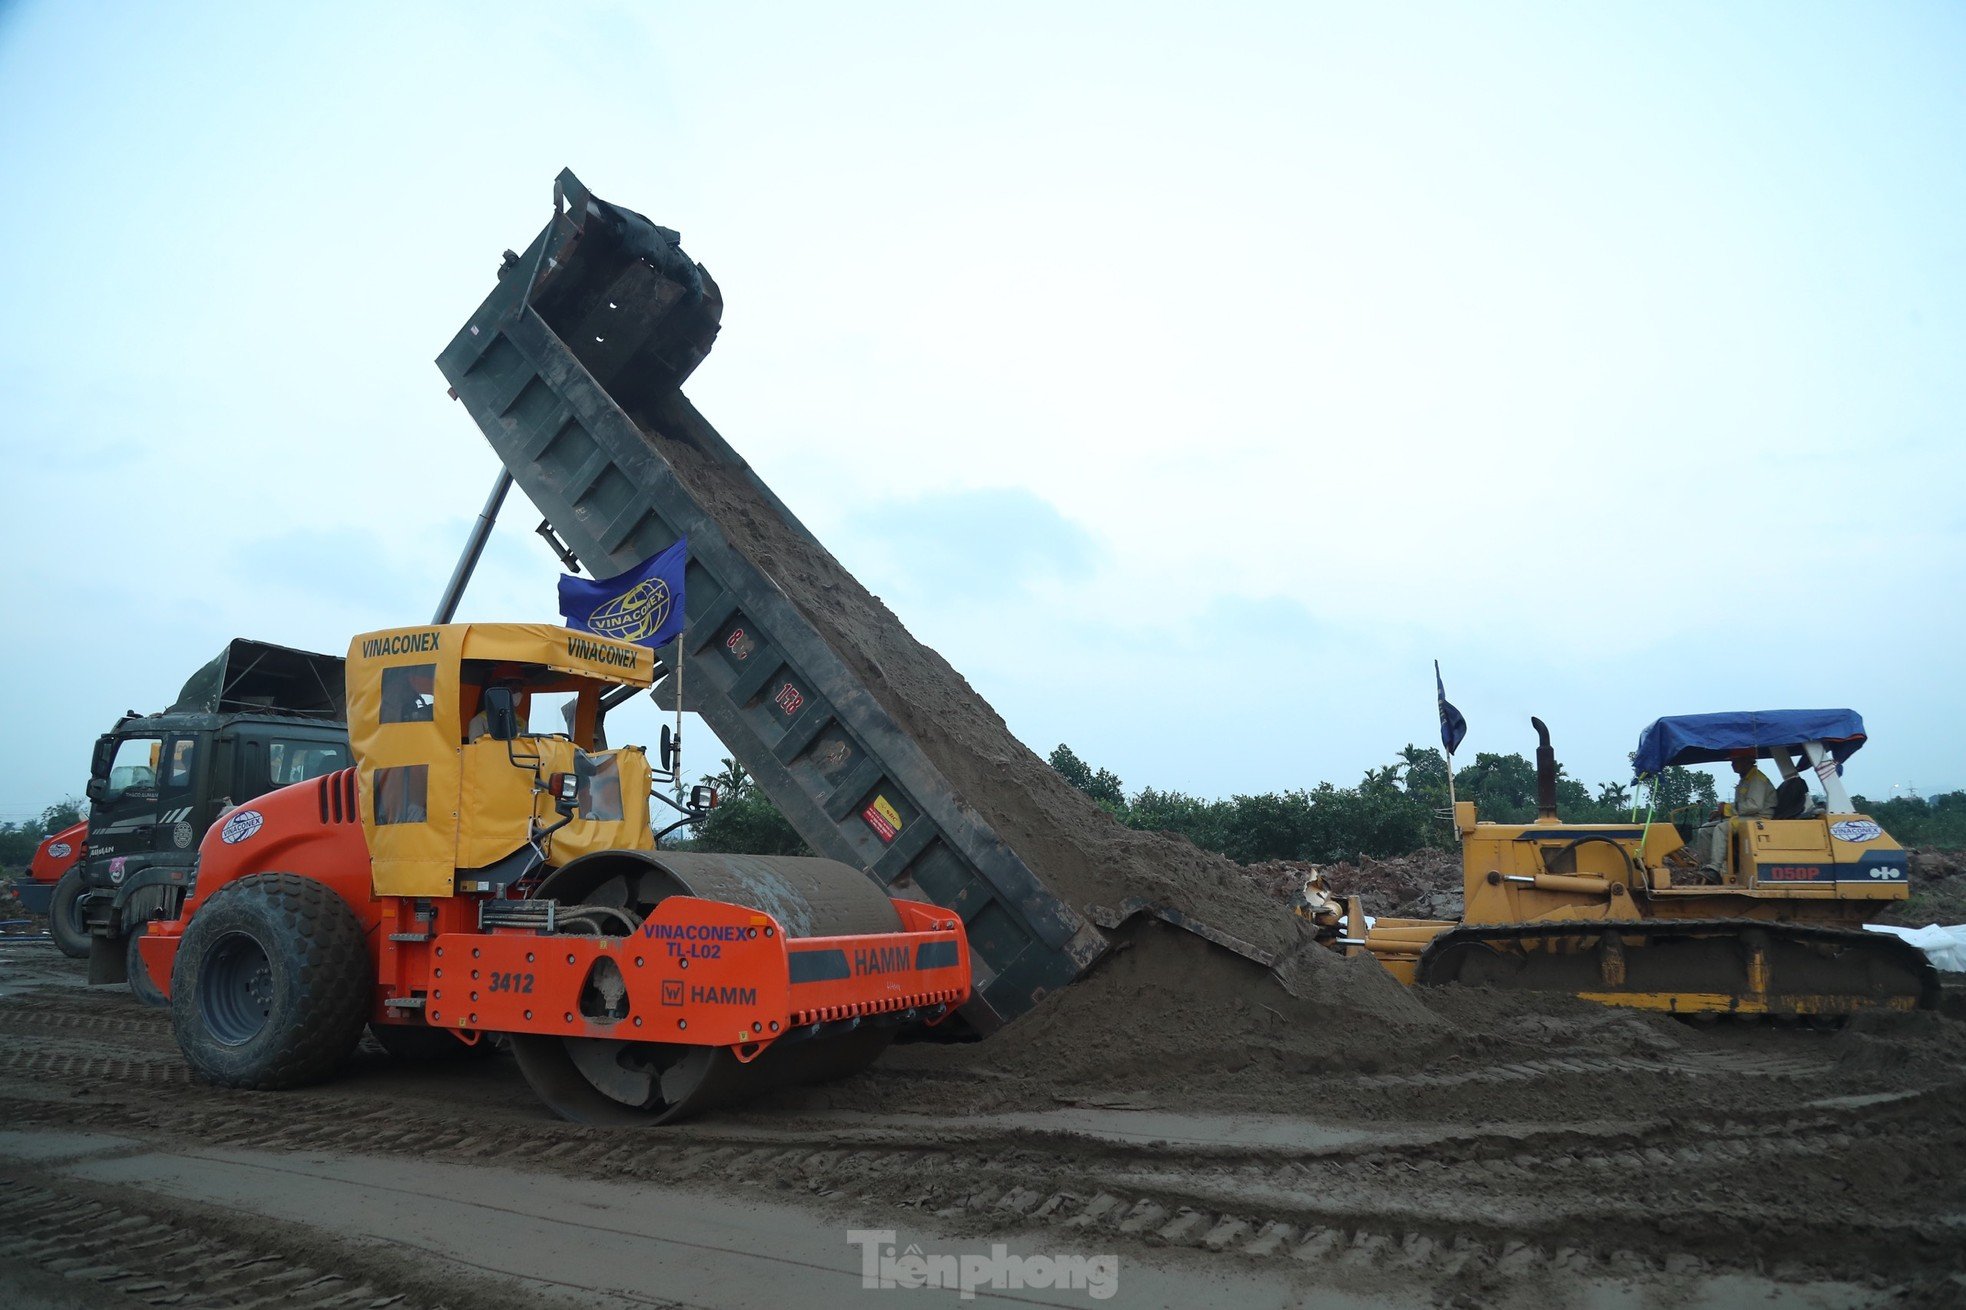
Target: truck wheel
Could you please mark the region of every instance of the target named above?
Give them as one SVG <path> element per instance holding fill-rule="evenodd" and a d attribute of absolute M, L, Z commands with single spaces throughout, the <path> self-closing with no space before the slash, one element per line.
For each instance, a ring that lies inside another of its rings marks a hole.
<path fill-rule="evenodd" d="M 60 951 L 69 958 L 86 958 L 90 952 L 89 935 L 83 911 L 83 884 L 80 864 L 65 872 L 58 881 L 52 895 L 49 912 L 51 937 Z"/>
<path fill-rule="evenodd" d="M 466 1045 L 442 1029 L 416 1024 L 370 1023 L 370 1031 L 387 1054 L 396 1059 L 420 1061 L 457 1061 L 490 1058 L 496 1051 L 493 1039 L 486 1035 L 473 1045 Z"/>
<path fill-rule="evenodd" d="M 142 956 L 138 944 L 149 926 L 147 922 L 134 925 L 126 941 L 126 968 L 130 991 L 144 1005 L 156 1008 L 163 1008 L 169 1006 L 169 1000 L 153 980 L 147 964 Z"/>
<path fill-rule="evenodd" d="M 346 903 L 326 884 L 291 873 L 253 874 L 223 888 L 196 911 L 182 941 L 173 972 L 171 1006 L 174 1032 L 184 1057 L 198 1077 L 220 1086 L 266 1090 L 294 1087 L 326 1078 L 355 1047 L 371 1008 L 374 978 L 361 924 Z"/>

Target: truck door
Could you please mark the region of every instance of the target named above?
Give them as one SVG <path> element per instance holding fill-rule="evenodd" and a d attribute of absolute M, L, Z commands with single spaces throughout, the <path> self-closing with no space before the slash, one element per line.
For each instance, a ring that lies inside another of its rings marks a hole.
<path fill-rule="evenodd" d="M 158 814 L 151 847 L 159 852 L 170 851 L 180 852 L 189 861 L 209 821 L 204 782 L 205 754 L 199 734 L 172 734 L 164 739 L 158 771 Z"/>
<path fill-rule="evenodd" d="M 101 784 L 92 788 L 88 853 L 92 862 L 104 857 L 126 857 L 135 852 L 150 850 L 151 833 L 162 811 L 158 773 L 163 763 L 165 740 L 162 734 L 125 737 L 117 741 Z"/>

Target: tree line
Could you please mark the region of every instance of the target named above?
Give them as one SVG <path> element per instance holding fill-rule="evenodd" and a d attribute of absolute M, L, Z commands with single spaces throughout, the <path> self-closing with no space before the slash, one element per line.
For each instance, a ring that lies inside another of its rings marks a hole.
<path fill-rule="evenodd" d="M 1047 757 L 1053 769 L 1127 827 L 1180 834 L 1198 846 L 1244 863 L 1289 860 L 1329 863 L 1361 857 L 1381 858 L 1454 847 L 1448 812 L 1448 762 L 1441 750 L 1408 744 L 1390 763 L 1370 769 L 1350 788 L 1322 782 L 1312 787 L 1211 799 L 1149 786 L 1130 792 L 1114 772 L 1090 765 L 1063 743 Z M 1556 787 L 1559 816 L 1570 823 L 1672 822 L 1687 835 L 1723 800 L 1710 773 L 1681 767 L 1667 768 L 1654 786 L 1607 782 L 1591 788 L 1559 767 Z M 720 790 L 721 803 L 686 845 L 696 849 L 768 854 L 809 854 L 805 844 L 734 760 L 725 759 L 723 772 L 704 779 Z M 1534 762 L 1520 754 L 1480 753 L 1453 772 L 1455 799 L 1475 802 L 1480 818 L 1496 822 L 1527 823 L 1537 815 Z M 1930 797 L 1901 797 L 1875 802 L 1857 796 L 1854 804 L 1905 845 L 1966 849 L 1966 791 Z"/>
<path fill-rule="evenodd" d="M 1247 864 L 1276 859 L 1327 863 L 1364 856 L 1382 858 L 1453 846 L 1448 817 L 1447 760 L 1439 749 L 1407 745 L 1389 764 L 1369 769 L 1354 787 L 1329 784 L 1212 800 L 1149 786 L 1130 793 L 1116 774 L 1088 764 L 1062 743 L 1047 758 L 1056 772 L 1128 827 L 1180 834 L 1198 846 Z M 1711 774 L 1683 768 L 1666 769 L 1656 790 L 1610 782 L 1591 789 L 1558 766 L 1558 813 L 1569 822 L 1628 822 L 1646 817 L 1676 823 L 1688 834 L 1720 800 Z M 726 758 L 720 771 L 702 780 L 718 789 L 721 802 L 684 848 L 758 854 L 810 854 L 808 847 L 738 763 Z M 1873 801 L 1857 795 L 1853 803 L 1905 846 L 1966 850 L 1966 790 L 1926 797 L 1911 795 Z M 1534 764 L 1522 755 L 1483 752 L 1454 772 L 1455 796 L 1475 802 L 1482 819 L 1524 823 L 1536 817 Z M 34 820 L 0 823 L 0 868 L 23 869 L 41 840 L 84 817 L 85 801 L 71 796 L 49 806 Z"/>
<path fill-rule="evenodd" d="M 38 817 L 18 822 L 0 822 L 0 868 L 12 869 L 25 867 L 30 863 L 35 849 L 48 836 L 70 826 L 84 817 L 86 803 L 82 798 L 70 796 L 46 807 Z"/>

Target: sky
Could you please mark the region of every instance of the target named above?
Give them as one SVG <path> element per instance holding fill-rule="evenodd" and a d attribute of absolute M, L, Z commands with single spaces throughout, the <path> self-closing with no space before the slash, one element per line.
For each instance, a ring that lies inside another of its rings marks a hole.
<path fill-rule="evenodd" d="M 8 512 L 0 522 L 2 820 L 81 790 L 90 742 L 125 709 L 155 710 L 233 635 L 339 652 L 355 632 L 421 621 L 432 608 L 498 465 L 430 362 L 546 218 L 557 170 L 672 228 L 724 289 L 724 331 L 685 391 L 811 529 L 1042 753 L 1061 741 L 1126 782 L 1215 796 L 1354 781 L 1409 742 L 1437 742 L 1432 660 L 1471 726 L 1463 751 L 1530 752 L 1539 714 L 1572 776 L 1619 781 L 1641 727 L 1660 714 L 1823 705 L 1860 709 L 1872 736 L 1849 781 L 1862 794 L 1966 787 L 1961 697 L 1966 569 L 1966 10 L 1950 5 L 555 5 L 145 5 L 0 1 L 0 431 Z M 553 621 L 556 564 L 515 496 L 459 617 Z M 715 770 L 718 744 L 692 732 L 692 771 Z M 649 741 L 658 718 L 643 708 L 625 726 Z"/>

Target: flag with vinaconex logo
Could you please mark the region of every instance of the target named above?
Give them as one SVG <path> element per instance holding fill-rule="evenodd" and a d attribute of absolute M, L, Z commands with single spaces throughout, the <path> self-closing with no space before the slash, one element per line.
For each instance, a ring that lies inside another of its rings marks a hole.
<path fill-rule="evenodd" d="M 679 538 L 673 546 L 624 573 L 598 581 L 564 574 L 559 581 L 559 605 L 569 627 L 654 648 L 673 640 L 684 628 L 684 576 L 687 559 L 686 538 Z"/>

